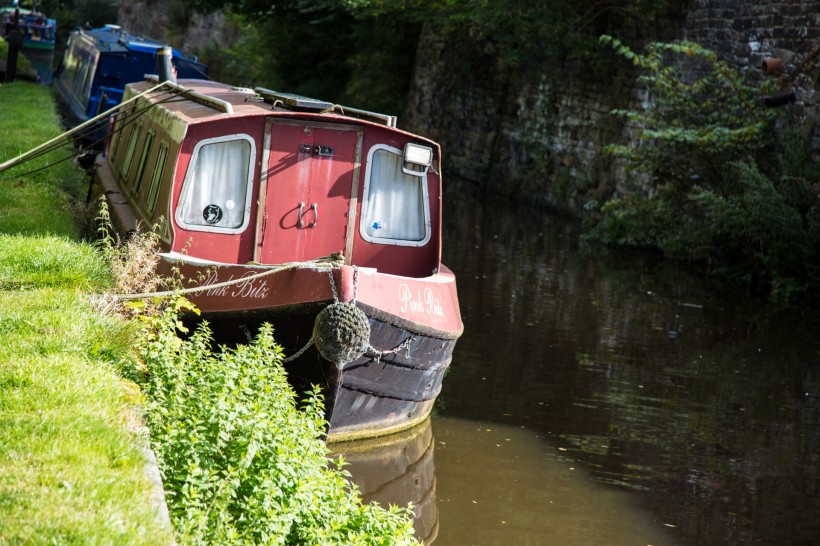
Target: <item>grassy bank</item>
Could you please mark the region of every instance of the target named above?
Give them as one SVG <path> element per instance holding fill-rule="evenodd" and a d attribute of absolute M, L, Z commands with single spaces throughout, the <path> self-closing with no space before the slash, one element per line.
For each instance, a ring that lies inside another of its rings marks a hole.
<path fill-rule="evenodd" d="M 129 353 L 133 334 L 128 323 L 98 314 L 84 295 L 108 284 L 108 274 L 95 250 L 79 241 L 73 202 L 85 192 L 84 178 L 72 162 L 64 162 L 44 171 L 26 173 L 68 155 L 67 149 L 14 170 L 0 173 L 0 398 L 0 544 L 168 544 L 172 535 L 162 524 L 148 498 L 153 489 L 145 471 L 147 465 L 132 429 L 137 420 L 133 412 L 140 393 L 135 384 L 125 379 L 121 364 Z M 21 82 L 0 86 L 0 160 L 7 160 L 58 134 L 59 122 L 48 88 Z"/>

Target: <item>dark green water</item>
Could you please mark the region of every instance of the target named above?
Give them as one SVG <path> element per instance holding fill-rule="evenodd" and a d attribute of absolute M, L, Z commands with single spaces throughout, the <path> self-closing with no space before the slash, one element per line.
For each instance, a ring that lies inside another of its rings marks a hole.
<path fill-rule="evenodd" d="M 26 48 L 21 51 L 28 60 L 40 79 L 40 83 L 44 85 L 50 85 L 52 80 L 52 68 L 54 60 L 54 50 L 50 50 L 30 49 Z"/>
<path fill-rule="evenodd" d="M 438 403 L 423 464 L 407 465 L 401 482 L 415 480 L 413 473 L 424 467 L 427 498 L 435 496 L 435 527 L 424 522 L 422 535 L 435 545 L 668 544 L 820 544 L 820 315 L 811 311 L 779 310 L 743 296 L 715 288 L 672 267 L 661 268 L 626 257 L 602 258 L 579 252 L 575 228 L 543 214 L 478 195 L 470 186 L 451 187 L 446 196 L 444 262 L 456 272 L 465 327 Z M 422 516 L 427 523 L 432 518 L 429 500 Z"/>

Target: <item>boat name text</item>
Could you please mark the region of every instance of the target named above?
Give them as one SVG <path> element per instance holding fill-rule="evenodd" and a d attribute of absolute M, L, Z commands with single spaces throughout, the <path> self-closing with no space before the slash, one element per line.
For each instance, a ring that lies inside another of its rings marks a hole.
<path fill-rule="evenodd" d="M 399 288 L 399 298 L 401 302 L 401 311 L 404 312 L 424 313 L 435 316 L 444 317 L 444 311 L 438 299 L 430 288 L 420 289 L 414 294 L 410 287 L 405 284 L 401 284 Z"/>
<path fill-rule="evenodd" d="M 207 296 L 258 299 L 265 299 L 268 295 L 270 291 L 267 280 L 261 280 L 257 278 L 245 278 L 255 274 L 249 271 L 238 278 L 236 284 L 232 284 L 209 289 L 204 292 Z M 216 272 L 211 272 L 202 287 L 205 287 L 234 281 L 234 275 L 232 275 L 225 281 L 220 281 Z"/>

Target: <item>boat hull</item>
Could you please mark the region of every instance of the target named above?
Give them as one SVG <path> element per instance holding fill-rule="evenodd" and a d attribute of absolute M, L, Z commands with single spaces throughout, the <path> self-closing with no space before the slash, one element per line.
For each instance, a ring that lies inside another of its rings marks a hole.
<path fill-rule="evenodd" d="M 300 356 L 287 365 L 288 375 L 297 391 L 318 384 L 324 392 L 328 441 L 343 441 L 380 436 L 408 429 L 423 421 L 431 412 L 461 330 L 457 304 L 445 306 L 441 302 L 456 302 L 454 277 L 439 274 L 426 279 L 412 279 L 356 270 L 352 267 L 318 268 L 313 265 L 279 270 L 231 266 L 219 267 L 175 263 L 186 279 L 205 279 L 188 296 L 211 324 L 219 343 L 241 342 L 251 338 L 261 323 L 268 322 L 274 326 L 274 337 L 283 347 L 286 357 L 308 347 Z M 322 309 L 337 301 L 352 303 L 367 317 L 370 333 L 368 351 L 350 362 L 336 363 L 323 356 L 312 341 L 316 317 Z M 443 328 L 441 317 L 445 312 L 454 319 L 452 328 Z M 430 300 L 429 313 L 417 310 L 426 297 Z M 408 300 L 408 292 L 418 295 L 417 305 Z M 412 308 L 427 321 L 407 312 Z M 395 298 L 384 297 L 386 291 L 395 293 Z"/>
<path fill-rule="evenodd" d="M 55 46 L 54 41 L 37 41 L 28 38 L 24 40 L 23 47 L 25 49 L 48 50 L 53 50 Z"/>

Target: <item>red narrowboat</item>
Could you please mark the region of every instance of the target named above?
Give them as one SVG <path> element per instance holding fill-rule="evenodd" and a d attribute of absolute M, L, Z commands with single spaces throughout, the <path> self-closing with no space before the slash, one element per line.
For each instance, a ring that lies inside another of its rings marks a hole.
<path fill-rule="evenodd" d="M 248 330 L 262 322 L 272 322 L 277 341 L 296 359 L 288 365 L 289 376 L 298 384 L 318 384 L 324 388 L 329 442 L 377 436 L 406 429 L 423 421 L 431 411 L 456 342 L 463 330 L 453 273 L 441 263 L 441 152 L 436 142 L 395 128 L 397 118 L 260 88 L 248 89 L 200 79 L 162 83 L 149 79 L 129 86 L 105 152 L 98 157 L 94 175 L 107 194 L 113 219 L 124 229 L 157 229 L 162 237 L 161 273 L 181 273 L 190 298 L 216 329 Z"/>

